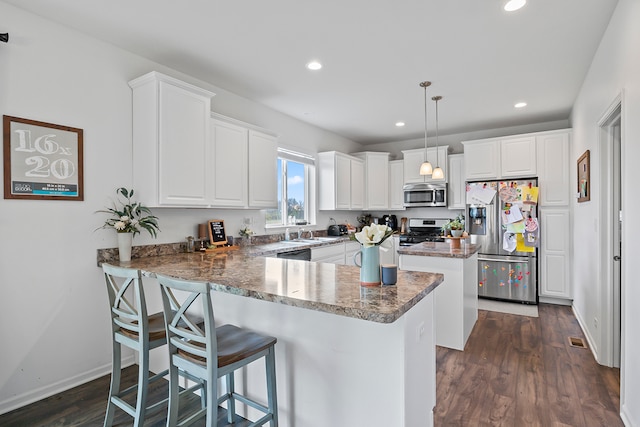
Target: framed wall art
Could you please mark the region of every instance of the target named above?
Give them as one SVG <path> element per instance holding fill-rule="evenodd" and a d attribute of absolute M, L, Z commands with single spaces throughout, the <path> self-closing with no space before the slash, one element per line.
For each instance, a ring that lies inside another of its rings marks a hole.
<path fill-rule="evenodd" d="M 68 200 L 83 201 L 83 130 L 76 128 L 3 115 L 4 199 Z"/>
<path fill-rule="evenodd" d="M 577 172 L 578 198 L 578 202 L 584 202 L 590 200 L 590 153 L 587 149 L 584 154 L 578 159 L 577 164 Z"/>

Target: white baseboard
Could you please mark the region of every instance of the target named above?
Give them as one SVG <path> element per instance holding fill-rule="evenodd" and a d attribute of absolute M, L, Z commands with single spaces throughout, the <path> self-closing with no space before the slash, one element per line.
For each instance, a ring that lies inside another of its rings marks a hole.
<path fill-rule="evenodd" d="M 72 377 L 47 385 L 13 397 L 7 400 L 0 402 L 0 414 L 4 414 L 51 396 L 111 373 L 111 363 L 98 367 L 86 372 L 81 373 Z M 135 353 L 122 359 L 122 367 L 133 365 L 136 362 Z"/>
<path fill-rule="evenodd" d="M 569 299 L 557 298 L 540 296 L 539 299 L 539 303 L 545 303 L 559 305 L 572 306 L 573 301 Z"/>
<path fill-rule="evenodd" d="M 589 331 L 585 326 L 586 324 L 574 306 L 572 305 L 571 307 L 574 314 L 584 335 L 585 335 L 588 344 L 593 356 L 598 363 L 601 364 L 598 357 L 598 349 L 596 345 L 594 345 L 594 340 Z"/>

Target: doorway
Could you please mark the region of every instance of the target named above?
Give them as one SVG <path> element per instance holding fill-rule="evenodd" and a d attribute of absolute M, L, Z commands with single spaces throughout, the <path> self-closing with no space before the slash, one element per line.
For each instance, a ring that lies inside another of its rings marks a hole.
<path fill-rule="evenodd" d="M 602 172 L 600 180 L 601 198 L 600 214 L 602 219 L 601 246 L 603 252 L 601 258 L 601 268 L 603 281 L 602 296 L 603 307 L 601 311 L 603 320 L 601 334 L 603 349 L 600 363 L 612 367 L 620 367 L 621 361 L 621 326 L 622 264 L 624 260 L 622 253 L 623 223 L 622 176 L 622 105 L 620 95 L 606 111 L 599 123 L 600 133 L 599 150 L 601 154 L 600 164 Z"/>

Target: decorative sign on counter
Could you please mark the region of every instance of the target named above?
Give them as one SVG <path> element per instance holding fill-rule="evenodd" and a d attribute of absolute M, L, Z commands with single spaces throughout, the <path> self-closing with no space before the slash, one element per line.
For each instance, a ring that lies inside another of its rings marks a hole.
<path fill-rule="evenodd" d="M 211 245 L 220 246 L 227 244 L 227 238 L 225 233 L 224 224 L 224 220 L 211 220 L 208 222 L 209 226 L 209 236 Z"/>
<path fill-rule="evenodd" d="M 71 200 L 83 201 L 83 130 L 76 128 L 3 115 L 4 163 L 4 199 Z"/>

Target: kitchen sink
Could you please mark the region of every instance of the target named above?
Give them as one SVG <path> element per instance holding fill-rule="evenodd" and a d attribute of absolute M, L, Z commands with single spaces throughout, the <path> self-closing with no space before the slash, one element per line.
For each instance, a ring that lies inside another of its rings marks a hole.
<path fill-rule="evenodd" d="M 296 239 L 292 241 L 307 242 L 317 243 L 322 242 L 337 242 L 339 238 L 325 237 L 312 237 L 314 238 L 300 239 Z"/>

